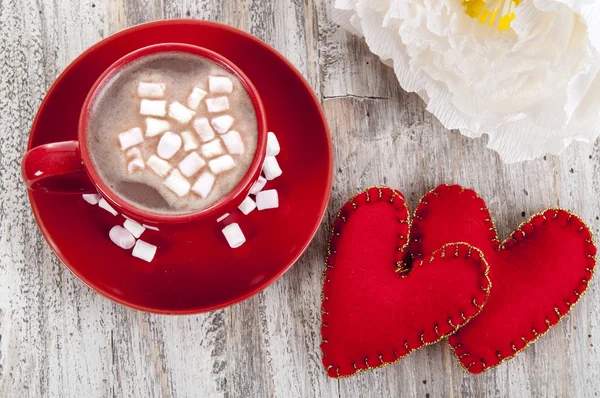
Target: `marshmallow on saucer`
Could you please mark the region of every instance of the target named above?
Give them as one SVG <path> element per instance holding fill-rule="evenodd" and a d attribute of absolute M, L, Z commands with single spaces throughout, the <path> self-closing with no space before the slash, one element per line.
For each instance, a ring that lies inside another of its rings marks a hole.
<path fill-rule="evenodd" d="M 265 186 L 267 182 L 267 179 L 262 176 L 259 176 L 257 181 L 254 183 L 249 192 L 251 194 L 255 195 L 259 193 Z"/>
<path fill-rule="evenodd" d="M 98 194 L 83 194 L 82 196 L 85 201 L 92 205 L 97 205 L 101 198 L 102 197 Z"/>
<path fill-rule="evenodd" d="M 237 223 L 233 223 L 226 226 L 222 231 L 228 243 L 231 248 L 237 248 L 243 245 L 246 241 L 245 237 L 241 229 Z"/>
<path fill-rule="evenodd" d="M 230 154 L 244 154 L 244 144 L 240 134 L 236 130 L 232 130 L 227 133 L 223 134 L 221 137 L 227 149 Z"/>
<path fill-rule="evenodd" d="M 178 152 L 182 145 L 182 139 L 179 135 L 172 132 L 165 132 L 162 136 L 158 144 L 157 149 L 157 154 L 162 158 L 167 160 L 171 158 Z"/>
<path fill-rule="evenodd" d="M 142 82 L 139 82 L 137 89 L 137 92 L 140 97 L 147 98 L 152 98 L 154 99 L 161 98 L 164 96 L 166 89 L 166 84 L 164 83 Z"/>
<path fill-rule="evenodd" d="M 189 131 L 184 131 L 180 133 L 180 134 L 182 138 L 184 146 L 184 149 L 186 152 L 192 150 L 197 149 L 199 145 L 196 139 L 193 134 Z"/>
<path fill-rule="evenodd" d="M 202 155 L 207 158 L 211 158 L 220 155 L 222 155 L 224 152 L 223 148 L 219 139 L 216 139 L 212 141 L 203 145 L 202 144 L 201 151 Z"/>
<path fill-rule="evenodd" d="M 124 221 L 123 227 L 129 231 L 135 238 L 139 238 L 145 230 L 146 228 L 142 225 L 135 221 L 128 218 Z"/>
<path fill-rule="evenodd" d="M 215 174 L 219 174 L 223 172 L 231 169 L 235 167 L 235 162 L 230 155 L 224 155 L 217 158 L 213 159 L 209 161 L 209 167 L 211 171 Z"/>
<path fill-rule="evenodd" d="M 122 150 L 125 150 L 131 147 L 139 144 L 144 141 L 141 128 L 136 127 L 129 130 L 119 134 L 118 137 L 120 144 Z"/>
<path fill-rule="evenodd" d="M 218 223 L 224 220 L 228 217 L 229 217 L 230 213 L 226 213 L 224 214 L 217 219 L 217 223 Z"/>
<path fill-rule="evenodd" d="M 272 180 L 282 175 L 282 171 L 275 157 L 273 156 L 266 156 L 263 166 L 263 170 L 264 175 L 267 180 Z"/>
<path fill-rule="evenodd" d="M 164 184 L 176 194 L 180 197 L 187 195 L 190 190 L 191 186 L 187 179 L 184 177 L 178 169 L 174 169 L 168 177 L 164 180 Z"/>
<path fill-rule="evenodd" d="M 157 247 L 146 242 L 140 239 L 136 242 L 132 252 L 132 256 L 139 258 L 147 262 L 151 262 L 156 254 Z"/>
<path fill-rule="evenodd" d="M 147 165 L 157 174 L 162 177 L 163 177 L 170 171 L 172 167 L 170 163 L 162 159 L 155 155 L 151 155 L 147 161 Z"/>
<path fill-rule="evenodd" d="M 223 115 L 212 119 L 211 122 L 212 127 L 219 133 L 221 134 L 226 133 L 230 129 L 233 124 L 234 120 L 230 115 Z"/>
<path fill-rule="evenodd" d="M 197 87 L 194 87 L 191 94 L 188 96 L 187 103 L 188 107 L 193 110 L 197 110 L 202 100 L 207 94 L 207 92 Z"/>
<path fill-rule="evenodd" d="M 280 152 L 280 146 L 277 138 L 273 132 L 268 132 L 267 138 L 267 142 L 266 155 L 269 156 L 277 156 Z"/>
<path fill-rule="evenodd" d="M 220 96 L 222 97 L 210 98 L 206 99 L 206 104 L 208 112 L 212 113 L 216 113 L 225 111 L 229 109 L 229 104 L 228 97 L 224 96 Z"/>
<path fill-rule="evenodd" d="M 205 166 L 206 163 L 204 159 L 195 152 L 192 152 L 184 158 L 180 163 L 179 161 L 178 167 L 182 174 L 187 177 L 191 177 L 198 172 L 201 168 Z"/>
<path fill-rule="evenodd" d="M 192 191 L 200 196 L 204 199 L 208 196 L 212 188 L 215 181 L 215 176 L 209 172 L 203 172 L 192 187 Z"/>
<path fill-rule="evenodd" d="M 193 125 L 194 129 L 198 135 L 199 135 L 203 142 L 207 142 L 215 138 L 215 134 L 210 124 L 206 118 L 195 118 Z"/>
<path fill-rule="evenodd" d="M 121 226 L 113 226 L 109 233 L 109 237 L 112 242 L 118 246 L 123 249 L 130 249 L 134 246 L 135 242 L 135 238 L 128 230 Z"/>
<path fill-rule="evenodd" d="M 252 198 L 248 197 L 246 197 L 243 202 L 239 205 L 239 209 L 244 215 L 248 215 L 250 213 L 256 208 L 256 204 Z"/>
<path fill-rule="evenodd" d="M 233 90 L 233 84 L 231 80 L 227 77 L 223 76 L 209 76 L 209 89 L 211 93 L 231 93 Z"/>
<path fill-rule="evenodd" d="M 256 196 L 256 201 L 257 207 L 259 211 L 267 209 L 277 208 L 279 205 L 278 192 L 274 189 L 259 192 Z"/>
<path fill-rule="evenodd" d="M 146 137 L 153 137 L 169 130 L 170 126 L 169 122 L 165 120 L 149 117 L 145 119 L 146 127 L 146 134 L 145 132 Z"/>
<path fill-rule="evenodd" d="M 140 105 L 140 115 L 164 117 L 167 113 L 166 108 L 167 102 L 164 100 L 154 100 L 142 99 Z"/>
<path fill-rule="evenodd" d="M 103 209 L 107 211 L 113 215 L 113 216 L 117 216 L 119 214 L 118 213 L 113 207 L 108 204 L 104 198 L 100 198 L 99 203 L 98 201 L 98 206 Z"/>
<path fill-rule="evenodd" d="M 176 101 L 169 104 L 169 116 L 175 119 L 181 123 L 186 124 L 194 117 L 195 113 L 193 110 L 189 109 L 180 103 Z"/>

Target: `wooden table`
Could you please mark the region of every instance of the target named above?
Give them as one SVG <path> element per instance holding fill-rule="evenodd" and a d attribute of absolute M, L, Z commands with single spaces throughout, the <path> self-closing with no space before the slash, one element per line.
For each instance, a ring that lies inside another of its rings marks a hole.
<path fill-rule="evenodd" d="M 404 191 L 412 207 L 425 192 L 441 183 L 459 183 L 476 189 L 487 201 L 502 238 L 528 216 L 548 206 L 560 206 L 578 212 L 597 234 L 600 210 L 597 194 L 600 184 L 599 147 L 574 143 L 562 155 L 506 166 L 493 151 L 486 149 L 486 138 L 472 140 L 443 128 L 416 95 L 401 91 L 391 71 L 370 54 L 364 42 L 338 29 L 330 17 L 330 0 L 38 0 L 0 0 L 0 397 L 269 397 L 375 397 L 394 396 L 411 397 L 488 396 L 543 397 L 592 396 L 600 391 L 600 321 L 598 280 L 593 280 L 586 296 L 560 324 L 515 359 L 478 377 L 463 372 L 444 343 L 426 347 L 397 364 L 339 381 L 328 378 L 322 367 L 319 345 L 321 274 L 329 225 L 340 204 L 366 186 L 384 183 Z M 57 75 L 80 53 L 99 40 L 127 26 L 157 19 L 185 17 L 226 22 L 256 35 L 283 53 L 305 76 L 321 100 L 333 133 L 336 161 L 332 199 L 323 225 L 307 252 L 287 274 L 260 294 L 231 308 L 197 316 L 173 317 L 145 314 L 112 303 L 85 286 L 64 267 L 46 245 L 33 218 L 18 170 L 32 120 L 43 96 Z"/>

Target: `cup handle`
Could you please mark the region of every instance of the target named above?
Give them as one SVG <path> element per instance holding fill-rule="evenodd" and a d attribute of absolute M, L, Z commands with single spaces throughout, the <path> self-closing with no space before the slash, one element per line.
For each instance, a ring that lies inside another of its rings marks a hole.
<path fill-rule="evenodd" d="M 65 141 L 42 145 L 29 150 L 25 155 L 22 161 L 22 177 L 28 188 L 32 191 L 54 193 L 96 193 L 96 189 L 85 170 L 81 158 L 78 141 Z"/>

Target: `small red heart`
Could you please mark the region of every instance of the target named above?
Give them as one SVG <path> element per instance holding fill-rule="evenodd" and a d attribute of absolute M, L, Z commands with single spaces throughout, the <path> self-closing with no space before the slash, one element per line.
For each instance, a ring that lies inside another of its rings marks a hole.
<path fill-rule="evenodd" d="M 490 266 L 491 294 L 483 311 L 467 325 L 450 337 L 449 342 L 461 364 L 471 373 L 480 373 L 514 356 L 547 331 L 565 315 L 584 293 L 593 274 L 596 250 L 590 231 L 578 217 L 562 209 L 550 209 L 534 216 L 522 225 L 503 243 L 499 242 L 491 217 L 483 200 L 473 191 L 457 186 L 442 185 L 423 197 L 416 211 L 411 231 L 411 252 L 417 261 L 444 243 L 459 241 L 468 243 L 480 249 Z"/>
<path fill-rule="evenodd" d="M 322 311 L 323 363 L 330 377 L 345 377 L 360 371 L 392 363 L 423 346 L 434 343 L 453 333 L 481 311 L 489 293 L 488 267 L 479 250 L 466 244 L 442 245 L 425 258 L 412 264 L 410 272 L 403 262 L 407 255 L 409 228 L 409 212 L 402 194 L 389 188 L 376 187 L 359 194 L 344 205 L 334 223 L 327 262 L 323 277 Z"/>

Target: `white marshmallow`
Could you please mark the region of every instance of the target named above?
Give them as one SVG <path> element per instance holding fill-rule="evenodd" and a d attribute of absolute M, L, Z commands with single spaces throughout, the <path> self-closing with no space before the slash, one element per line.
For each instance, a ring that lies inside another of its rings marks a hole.
<path fill-rule="evenodd" d="M 142 159 L 142 154 L 139 148 L 135 147 L 134 147 L 127 150 L 126 155 L 127 160 L 138 159 Z"/>
<path fill-rule="evenodd" d="M 223 115 L 212 119 L 211 122 L 212 127 L 219 133 L 221 134 L 226 133 L 230 129 L 233 124 L 234 120 L 230 115 Z"/>
<path fill-rule="evenodd" d="M 210 98 L 206 99 L 206 104 L 208 112 L 215 113 L 222 112 L 229 109 L 229 104 L 228 97 L 224 96 L 220 96 L 222 97 Z"/>
<path fill-rule="evenodd" d="M 277 138 L 273 132 L 268 132 L 267 139 L 266 156 L 277 156 L 280 152 L 280 146 Z"/>
<path fill-rule="evenodd" d="M 180 197 L 187 195 L 190 190 L 191 186 L 187 179 L 184 177 L 182 175 L 178 169 L 174 169 L 168 177 L 164 180 L 164 184 L 175 193 Z"/>
<path fill-rule="evenodd" d="M 239 209 L 244 215 L 248 215 L 251 212 L 256 208 L 256 203 L 250 197 L 246 197 L 243 202 L 239 205 Z"/>
<path fill-rule="evenodd" d="M 145 164 L 142 158 L 135 158 L 129 162 L 127 166 L 128 174 L 132 174 L 145 168 Z"/>
<path fill-rule="evenodd" d="M 118 137 L 122 150 L 125 150 L 131 147 L 139 144 L 144 141 L 141 129 L 136 127 L 129 130 L 119 134 Z"/>
<path fill-rule="evenodd" d="M 278 192 L 274 189 L 259 192 L 256 196 L 256 204 L 259 211 L 267 209 L 277 208 L 279 205 Z"/>
<path fill-rule="evenodd" d="M 101 198 L 102 197 L 98 194 L 83 194 L 82 196 L 84 200 L 88 203 L 92 205 L 97 205 Z"/>
<path fill-rule="evenodd" d="M 117 216 L 119 214 L 118 213 L 113 207 L 108 204 L 104 198 L 100 198 L 99 203 L 98 201 L 98 206 L 103 209 L 107 211 L 113 215 L 113 216 Z"/>
<path fill-rule="evenodd" d="M 204 200 L 208 196 L 212 188 L 215 181 L 215 176 L 209 172 L 203 172 L 200 176 L 191 189 L 195 193 L 202 197 Z"/>
<path fill-rule="evenodd" d="M 224 220 L 228 217 L 229 217 L 230 213 L 226 213 L 224 214 L 217 219 L 217 222 L 220 222 Z"/>
<path fill-rule="evenodd" d="M 151 226 L 144 224 L 141 225 L 147 229 L 154 231 L 159 231 L 159 229 L 157 227 Z"/>
<path fill-rule="evenodd" d="M 132 248 L 135 244 L 135 239 L 133 235 L 126 229 L 118 225 L 111 228 L 109 232 L 109 237 L 112 242 L 116 245 L 123 249 L 127 250 Z"/>
<path fill-rule="evenodd" d="M 197 87 L 194 87 L 191 94 L 188 96 L 187 100 L 187 104 L 190 109 L 195 110 L 199 107 L 200 103 L 204 98 L 207 94 L 207 92 Z"/>
<path fill-rule="evenodd" d="M 210 124 L 206 118 L 195 118 L 193 125 L 194 129 L 198 135 L 199 135 L 203 142 L 207 142 L 215 138 L 215 134 Z"/>
<path fill-rule="evenodd" d="M 178 165 L 178 167 L 182 174 L 187 177 L 191 177 L 198 172 L 201 168 L 205 166 L 206 164 L 205 160 L 201 157 L 195 152 L 192 152 L 184 158 Z"/>
<path fill-rule="evenodd" d="M 231 93 L 233 90 L 233 84 L 231 80 L 227 77 L 223 76 L 209 76 L 209 90 L 213 93 Z"/>
<path fill-rule="evenodd" d="M 266 179 L 268 180 L 272 180 L 282 175 L 282 171 L 275 157 L 273 156 L 267 156 L 265 159 L 262 170 Z"/>
<path fill-rule="evenodd" d="M 221 137 L 227 149 L 230 154 L 243 154 L 245 150 L 243 141 L 241 135 L 236 130 L 232 130 L 227 133 L 223 134 Z"/>
<path fill-rule="evenodd" d="M 142 99 L 140 105 L 140 114 L 145 115 L 162 117 L 166 116 L 166 108 L 167 102 L 163 100 L 154 100 Z"/>
<path fill-rule="evenodd" d="M 145 121 L 146 127 L 146 134 L 145 132 L 146 137 L 153 137 L 169 130 L 170 128 L 170 123 L 165 120 L 148 117 Z"/>
<path fill-rule="evenodd" d="M 129 231 L 135 238 L 139 238 L 145 230 L 146 228 L 137 222 L 133 220 L 127 218 L 124 222 L 123 227 Z"/>
<path fill-rule="evenodd" d="M 169 116 L 175 119 L 181 123 L 186 124 L 194 117 L 195 113 L 193 110 L 189 109 L 180 103 L 176 101 L 169 104 Z"/>
<path fill-rule="evenodd" d="M 155 155 L 151 155 L 147 161 L 147 165 L 157 174 L 162 177 L 163 177 L 170 171 L 172 167 L 170 163 L 162 159 Z"/>
<path fill-rule="evenodd" d="M 265 186 L 267 182 L 266 178 L 262 177 L 264 176 L 259 176 L 258 180 L 254 183 L 249 192 L 251 194 L 255 195 L 259 193 Z"/>
<path fill-rule="evenodd" d="M 201 146 L 201 152 L 203 156 L 207 158 L 211 158 L 220 155 L 224 154 L 224 150 L 219 139 L 215 139 L 215 140 Z"/>
<path fill-rule="evenodd" d="M 140 97 L 151 98 L 161 98 L 164 96 L 166 89 L 166 84 L 164 83 L 140 82 L 139 83 L 137 88 L 137 92 Z"/>
<path fill-rule="evenodd" d="M 209 161 L 209 167 L 211 171 L 215 174 L 219 174 L 223 172 L 231 169 L 235 167 L 235 162 L 230 155 L 224 155 L 217 158 L 213 159 Z"/>
<path fill-rule="evenodd" d="M 134 247 L 132 252 L 132 256 L 139 258 L 147 262 L 151 262 L 156 254 L 157 247 L 146 242 L 142 240 L 137 240 Z"/>
<path fill-rule="evenodd" d="M 166 159 L 170 159 L 178 152 L 182 145 L 182 139 L 179 135 L 172 132 L 165 132 L 162 136 L 158 144 L 157 149 L 157 153 L 161 158 Z"/>
<path fill-rule="evenodd" d="M 198 148 L 199 145 L 196 139 L 193 134 L 189 131 L 184 131 L 180 133 L 180 134 L 182 138 L 184 146 L 184 150 L 187 151 L 193 150 Z"/>
<path fill-rule="evenodd" d="M 226 226 L 222 231 L 228 243 L 231 248 L 237 248 L 243 245 L 246 241 L 245 237 L 241 229 L 237 223 L 233 223 Z"/>

